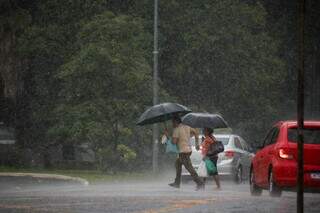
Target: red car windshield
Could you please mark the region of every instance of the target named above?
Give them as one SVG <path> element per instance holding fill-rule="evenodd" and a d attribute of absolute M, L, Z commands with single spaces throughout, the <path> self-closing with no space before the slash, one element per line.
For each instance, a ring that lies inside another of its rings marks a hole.
<path fill-rule="evenodd" d="M 320 144 L 320 129 L 316 128 L 306 128 L 302 131 L 304 131 L 304 143 L 309 144 Z M 291 128 L 289 129 L 288 130 L 288 141 L 296 143 L 298 141 L 298 137 L 297 128 Z"/>

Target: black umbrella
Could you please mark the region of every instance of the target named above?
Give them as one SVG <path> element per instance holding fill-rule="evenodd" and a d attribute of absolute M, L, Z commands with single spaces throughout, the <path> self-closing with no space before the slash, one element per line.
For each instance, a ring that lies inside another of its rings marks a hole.
<path fill-rule="evenodd" d="M 183 123 L 190 126 L 194 128 L 206 128 L 204 127 L 213 128 L 227 128 L 228 126 L 227 122 L 221 116 L 217 114 L 201 113 L 189 113 L 182 118 L 182 123 Z"/>
<path fill-rule="evenodd" d="M 182 116 L 192 111 L 190 109 L 182 105 L 174 103 L 163 103 L 151 107 L 144 112 L 140 117 L 137 123 L 137 125 L 144 125 L 157 123 L 162 122 L 169 120 L 175 115 L 177 115 Z"/>

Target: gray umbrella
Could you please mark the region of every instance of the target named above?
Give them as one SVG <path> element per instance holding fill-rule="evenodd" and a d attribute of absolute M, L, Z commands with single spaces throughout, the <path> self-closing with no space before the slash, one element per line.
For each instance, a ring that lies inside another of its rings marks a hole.
<path fill-rule="evenodd" d="M 221 116 L 217 114 L 201 113 L 189 113 L 182 118 L 182 123 L 183 123 L 190 126 L 194 128 L 206 128 L 204 127 L 213 128 L 227 128 L 228 126 L 227 122 Z"/>
<path fill-rule="evenodd" d="M 157 123 L 162 122 L 169 120 L 175 115 L 177 115 L 182 116 L 192 111 L 190 109 L 182 105 L 174 103 L 163 103 L 151 107 L 144 112 L 140 117 L 138 120 L 137 125 L 144 125 Z"/>

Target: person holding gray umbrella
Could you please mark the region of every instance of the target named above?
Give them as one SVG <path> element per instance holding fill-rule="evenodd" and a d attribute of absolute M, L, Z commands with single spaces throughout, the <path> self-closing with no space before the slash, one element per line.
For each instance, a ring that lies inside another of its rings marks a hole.
<path fill-rule="evenodd" d="M 194 128 L 204 128 L 209 127 L 214 129 L 223 128 L 228 128 L 228 125 L 221 115 L 217 114 L 205 113 L 195 113 L 191 112 L 182 117 L 182 123 L 190 126 Z"/>
<path fill-rule="evenodd" d="M 197 185 L 196 190 L 204 189 L 204 183 L 195 170 L 192 165 L 190 158 L 192 151 L 191 146 L 190 148 L 189 142 L 191 135 L 194 135 L 196 140 L 196 149 L 199 150 L 199 139 L 197 131 L 189 126 L 185 125 L 181 123 L 181 118 L 177 115 L 172 118 L 172 122 L 174 129 L 172 137 L 172 141 L 173 143 L 178 145 L 179 153 L 175 163 L 176 169 L 176 177 L 174 182 L 169 184 L 169 186 L 176 188 L 180 188 L 181 179 L 182 165 L 184 165 L 184 166 L 191 175 L 194 181 Z M 165 132 L 166 136 L 169 137 L 168 132 Z"/>
<path fill-rule="evenodd" d="M 203 130 L 205 137 L 204 141 L 202 143 L 202 149 L 203 161 L 205 158 L 209 158 L 210 162 L 211 160 L 212 162 L 217 169 L 217 167 L 218 153 L 210 153 L 210 147 L 215 144 L 218 143 L 213 135 L 214 130 L 212 128 L 206 127 Z M 217 170 L 211 174 L 209 175 L 212 175 L 215 182 L 218 190 L 222 189 L 221 188 L 218 172 Z"/>
<path fill-rule="evenodd" d="M 227 122 L 224 120 L 222 116 L 217 114 L 203 113 L 187 113 L 182 119 L 182 123 L 183 123 L 190 126 L 194 128 L 203 128 L 203 131 L 205 135 L 205 138 L 202 144 L 202 153 L 205 160 L 205 157 L 209 157 L 210 161 L 211 160 L 215 167 L 217 167 L 218 153 L 213 154 L 209 155 L 209 149 L 211 145 L 217 143 L 213 135 L 213 129 L 222 128 L 227 128 L 228 126 Z M 217 186 L 217 189 L 221 189 L 218 173 L 217 171 L 212 174 Z"/>

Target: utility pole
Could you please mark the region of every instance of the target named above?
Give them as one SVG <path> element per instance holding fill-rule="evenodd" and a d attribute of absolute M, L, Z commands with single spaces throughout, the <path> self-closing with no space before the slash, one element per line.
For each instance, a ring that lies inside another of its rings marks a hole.
<path fill-rule="evenodd" d="M 153 105 L 159 104 L 158 103 L 158 53 L 159 55 L 158 48 L 158 0 L 154 0 L 154 42 L 153 61 L 154 61 L 153 68 Z M 159 129 L 157 124 L 154 124 L 153 127 L 153 157 L 152 161 L 153 173 L 156 173 L 158 170 L 158 153 L 159 133 Z"/>
<path fill-rule="evenodd" d="M 304 151 L 303 147 L 304 141 L 303 135 L 304 123 L 304 60 L 304 32 L 305 10 L 305 0 L 299 0 L 299 16 L 298 20 L 299 36 L 299 45 L 298 49 L 299 53 L 298 72 L 298 92 L 297 90 L 298 96 L 297 110 L 298 130 L 298 160 L 297 165 L 298 163 L 297 176 L 297 213 L 303 213 L 304 211 L 304 167 L 303 168 L 304 163 L 303 161 Z"/>

